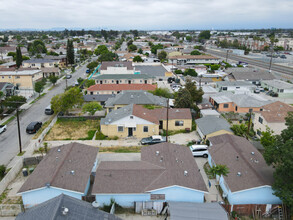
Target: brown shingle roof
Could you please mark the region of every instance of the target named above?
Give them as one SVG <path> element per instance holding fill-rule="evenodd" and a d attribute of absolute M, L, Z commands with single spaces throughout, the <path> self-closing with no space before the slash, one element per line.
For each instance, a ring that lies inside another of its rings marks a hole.
<path fill-rule="evenodd" d="M 147 91 L 151 90 L 152 91 L 156 89 L 156 85 L 146 84 L 98 84 L 90 86 L 87 90 L 90 91 L 115 91 L 132 90 L 143 90 Z"/>
<path fill-rule="evenodd" d="M 132 114 L 138 117 L 154 123 L 157 124 L 159 124 L 159 121 L 155 114 L 154 114 L 152 110 L 147 109 L 140 105 L 133 104 L 133 110 Z"/>
<path fill-rule="evenodd" d="M 229 170 L 229 174 L 224 178 L 228 186 L 232 192 L 234 192 L 267 185 L 272 185 L 273 181 L 273 169 L 267 165 L 263 157 L 259 151 L 247 140 L 245 138 L 227 134 L 216 136 L 209 138 L 210 142 L 212 145 L 209 150 L 212 160 L 217 164 L 223 164 L 227 166 Z M 240 172 L 242 176 L 237 176 L 238 172 Z"/>
<path fill-rule="evenodd" d="M 268 122 L 274 123 L 279 122 L 285 122 L 285 118 L 288 114 L 288 112 L 293 112 L 293 107 L 285 103 L 278 101 L 275 102 L 264 106 L 263 107 L 263 111 L 260 112 L 260 113 L 265 119 Z"/>
<path fill-rule="evenodd" d="M 49 153 L 47 154 L 34 171 L 28 178 L 22 186 L 18 192 L 20 193 L 35 189 L 41 188 L 46 186 L 46 184 L 50 184 L 50 186 L 74 191 L 84 193 L 95 161 L 98 153 L 98 148 L 87 145 L 76 143 L 69 143 L 71 144 L 64 145 L 50 149 Z M 74 170 L 74 174 L 70 173 Z"/>
<path fill-rule="evenodd" d="M 192 119 L 191 113 L 190 109 L 186 108 L 170 108 L 168 112 L 168 116 L 169 120 L 178 119 Z M 165 108 L 158 108 L 153 110 L 152 111 L 154 116 L 158 118 L 158 120 L 166 120 L 167 118 L 167 109 Z"/>
<path fill-rule="evenodd" d="M 114 61 L 110 62 L 104 61 L 106 62 L 102 62 L 100 69 L 101 70 L 107 70 L 108 67 L 127 67 L 128 70 L 132 70 L 134 69 L 132 65 L 132 62 L 124 62 Z"/>
<path fill-rule="evenodd" d="M 202 191 L 207 191 L 205 184 L 189 148 L 182 146 L 169 143 L 163 143 L 141 148 L 141 161 L 135 161 L 128 162 L 124 161 L 116 162 L 101 162 L 97 170 L 93 191 L 94 194 L 103 193 L 144 193 L 161 188 L 176 185 Z M 184 175 L 184 171 L 188 172 L 187 176 Z M 159 151 L 159 155 L 155 155 L 157 151 Z"/>

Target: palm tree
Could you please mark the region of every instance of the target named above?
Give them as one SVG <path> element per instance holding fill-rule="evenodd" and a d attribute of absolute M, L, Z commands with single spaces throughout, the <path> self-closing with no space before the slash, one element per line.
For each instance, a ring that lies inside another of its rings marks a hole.
<path fill-rule="evenodd" d="M 229 170 L 226 165 L 223 165 L 219 164 L 214 166 L 208 171 L 214 176 L 218 175 L 219 176 L 224 175 L 222 176 L 227 176 L 227 175 L 229 172 Z"/>

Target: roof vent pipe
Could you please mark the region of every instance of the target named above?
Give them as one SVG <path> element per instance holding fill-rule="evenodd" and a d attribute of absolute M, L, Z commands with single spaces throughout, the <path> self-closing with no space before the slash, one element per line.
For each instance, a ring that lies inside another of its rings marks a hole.
<path fill-rule="evenodd" d="M 188 171 L 185 170 L 184 172 L 184 176 L 187 176 L 188 175 Z"/>

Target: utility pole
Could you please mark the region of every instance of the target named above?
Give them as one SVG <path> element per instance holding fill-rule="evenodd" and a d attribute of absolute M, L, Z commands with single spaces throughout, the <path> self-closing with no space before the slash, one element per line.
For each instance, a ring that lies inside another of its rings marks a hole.
<path fill-rule="evenodd" d="M 250 127 L 251 121 L 252 112 L 252 109 L 249 109 L 249 113 L 250 113 L 248 124 L 247 135 L 247 140 L 249 136 Z"/>
<path fill-rule="evenodd" d="M 20 130 L 19 115 L 19 109 L 17 106 L 16 112 L 17 110 L 16 114 L 17 112 L 17 118 L 18 132 L 19 146 L 20 155 L 22 153 L 22 149 L 21 138 Z"/>
<path fill-rule="evenodd" d="M 229 50 L 227 48 L 226 59 L 226 64 L 228 61 L 228 56 Z"/>
<path fill-rule="evenodd" d="M 169 97 L 167 100 L 167 114 L 166 127 L 166 142 L 168 142 L 168 126 L 169 112 L 168 114 L 169 110 Z"/>
<path fill-rule="evenodd" d="M 269 68 L 269 72 L 271 72 L 272 63 L 273 57 L 273 44 L 272 42 L 270 46 L 271 52 L 271 56 Z"/>

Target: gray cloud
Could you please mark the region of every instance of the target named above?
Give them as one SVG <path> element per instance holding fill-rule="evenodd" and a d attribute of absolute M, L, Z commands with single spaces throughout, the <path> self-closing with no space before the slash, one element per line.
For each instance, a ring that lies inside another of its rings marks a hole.
<path fill-rule="evenodd" d="M 262 28 L 275 27 L 292 28 L 293 12 L 293 0 L 245 0 L 159 0 L 72 0 L 68 1 L 62 0 L 52 0 L 48 1 L 40 0 L 0 0 L 0 28 L 41 28 L 64 27 L 68 28 L 77 27 L 107 27 L 117 29 L 183 29 L 238 28 Z"/>

